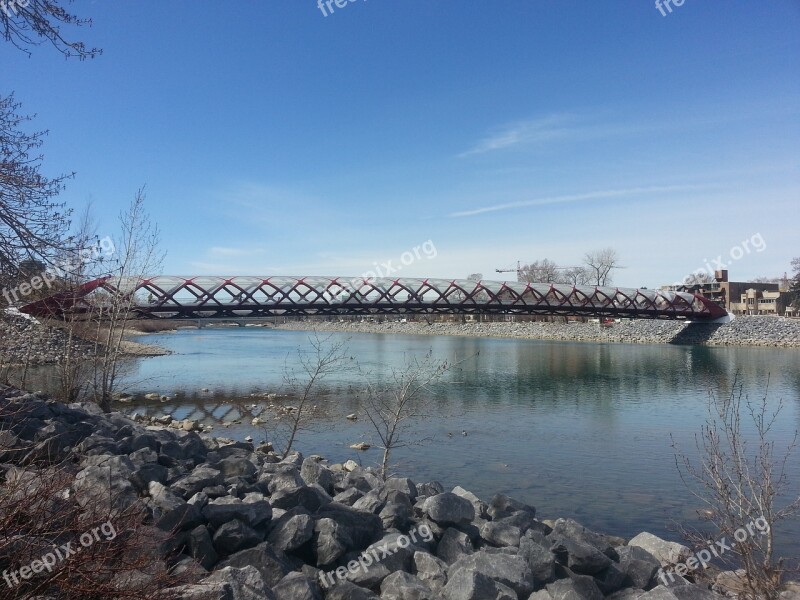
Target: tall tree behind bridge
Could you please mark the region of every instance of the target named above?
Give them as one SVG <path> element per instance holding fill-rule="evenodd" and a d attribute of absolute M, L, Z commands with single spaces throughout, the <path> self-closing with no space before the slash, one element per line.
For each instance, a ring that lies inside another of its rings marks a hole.
<path fill-rule="evenodd" d="M 589 275 L 584 267 L 577 266 L 579 267 L 571 267 L 563 270 L 560 275 L 560 279 L 562 283 L 577 286 L 585 285 L 589 283 Z"/>
<path fill-rule="evenodd" d="M 520 282 L 533 283 L 560 283 L 559 278 L 558 267 L 556 263 L 546 258 L 541 261 L 537 260 L 521 266 L 518 272 L 518 279 Z"/>
<path fill-rule="evenodd" d="M 588 277 L 588 283 L 592 285 L 601 286 L 610 285 L 613 281 L 612 270 L 619 267 L 618 263 L 619 259 L 615 249 L 610 247 L 599 250 L 588 252 L 584 258 L 584 262 Z"/>

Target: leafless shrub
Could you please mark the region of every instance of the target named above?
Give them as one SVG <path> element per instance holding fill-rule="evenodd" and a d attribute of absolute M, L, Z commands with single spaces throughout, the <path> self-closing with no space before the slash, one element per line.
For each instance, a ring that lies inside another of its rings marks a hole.
<path fill-rule="evenodd" d="M 20 423 L 21 405 L 0 399 L 0 531 L 0 598 L 11 600 L 45 597 L 61 600 L 149 599 L 158 591 L 184 582 L 182 578 L 170 576 L 160 554 L 169 544 L 169 535 L 146 524 L 147 511 L 138 501 L 122 510 L 108 510 L 119 503 L 79 503 L 75 493 L 75 476 L 79 468 L 71 454 L 47 453 L 47 440 L 35 443 L 18 439 L 9 423 Z"/>
<path fill-rule="evenodd" d="M 394 449 L 425 443 L 426 439 L 407 437 L 420 420 L 429 416 L 431 407 L 430 385 L 458 364 L 439 359 L 434 359 L 430 350 L 421 360 L 416 357 L 409 358 L 401 368 L 392 368 L 386 381 L 377 381 L 373 374 L 364 373 L 367 384 L 363 405 L 367 417 L 374 428 L 380 442 L 383 453 L 380 465 L 381 474 L 385 479 L 389 474 L 391 453 Z"/>
<path fill-rule="evenodd" d="M 783 406 L 781 401 L 772 409 L 766 392 L 759 401 L 753 402 L 745 395 L 737 376 L 727 397 L 709 392 L 708 417 L 700 434 L 696 435 L 697 459 L 693 459 L 678 450 L 674 440 L 676 464 L 682 479 L 690 491 L 705 507 L 704 515 L 717 529 L 716 536 L 734 539 L 735 531 L 762 518 L 769 528 L 764 535 L 751 535 L 740 541 L 738 537 L 730 552 L 734 560 L 744 571 L 742 598 L 750 600 L 771 600 L 777 598 L 784 574 L 797 569 L 775 554 L 775 532 L 780 522 L 796 516 L 800 510 L 800 497 L 790 496 L 786 468 L 797 443 L 797 431 L 785 450 L 776 448 L 776 442 L 769 437 Z M 685 531 L 688 541 L 698 547 L 708 545 L 708 536 L 693 528 Z"/>
<path fill-rule="evenodd" d="M 284 408 L 280 417 L 285 442 L 282 454 L 284 459 L 291 451 L 295 440 L 299 432 L 307 428 L 307 422 L 312 412 L 322 381 L 342 369 L 349 363 L 345 351 L 346 341 L 333 342 L 332 336 L 321 337 L 315 332 L 309 339 L 311 350 L 298 349 L 299 368 L 284 367 L 284 390 L 293 400 L 293 405 Z"/>

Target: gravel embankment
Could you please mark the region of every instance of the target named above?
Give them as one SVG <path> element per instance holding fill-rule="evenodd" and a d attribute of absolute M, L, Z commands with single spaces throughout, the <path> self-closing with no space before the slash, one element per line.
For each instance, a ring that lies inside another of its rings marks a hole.
<path fill-rule="evenodd" d="M 35 321 L 18 316 L 3 313 L 0 317 L 0 363 L 16 365 L 27 363 L 33 365 L 56 363 L 67 351 L 68 337 L 63 330 L 42 325 Z M 83 354 L 87 356 L 93 345 L 86 341 L 75 338 L 72 342 L 73 351 L 78 355 Z"/>
<path fill-rule="evenodd" d="M 608 326 L 601 326 L 596 323 L 563 323 L 541 322 L 507 323 L 438 323 L 412 322 L 408 323 L 392 322 L 377 323 L 371 322 L 335 322 L 315 321 L 295 322 L 279 325 L 281 329 L 337 332 L 421 335 L 441 335 L 591 342 L 655 344 L 665 343 L 728 346 L 800 347 L 800 321 L 782 318 L 750 316 L 739 317 L 727 324 L 687 324 L 675 321 L 627 320 Z"/>
<path fill-rule="evenodd" d="M 75 336 L 70 341 L 65 330 L 47 325 L 15 314 L 0 313 L 0 365 L 41 365 L 57 363 L 66 353 L 68 343 L 70 343 L 75 356 L 89 358 L 93 355 L 95 345 L 93 341 Z M 164 349 L 127 340 L 122 342 L 122 350 L 125 354 L 133 356 L 150 356 L 168 354 Z"/>

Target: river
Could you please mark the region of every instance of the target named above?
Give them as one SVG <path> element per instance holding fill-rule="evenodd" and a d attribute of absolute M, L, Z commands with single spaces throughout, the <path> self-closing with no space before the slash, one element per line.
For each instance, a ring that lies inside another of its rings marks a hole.
<path fill-rule="evenodd" d="M 329 342 L 344 341 L 350 369 L 339 369 L 323 382 L 311 430 L 301 432 L 295 447 L 306 455 L 319 453 L 334 463 L 352 459 L 367 465 L 379 462 L 380 450 L 355 451 L 349 445 L 363 440 L 376 445 L 376 437 L 359 404 L 366 371 L 378 376 L 430 351 L 434 357 L 459 363 L 431 388 L 429 415 L 415 423 L 408 439 L 426 441 L 396 451 L 392 458 L 395 471 L 419 481 L 439 480 L 447 487 L 460 485 L 486 500 L 499 491 L 536 506 L 541 518 L 571 517 L 594 529 L 628 537 L 644 530 L 677 540 L 676 523 L 696 525 L 699 504 L 679 478 L 672 441 L 687 455 L 695 456 L 695 438 L 705 421 L 709 392 L 727 396 L 738 381 L 750 399 L 758 401 L 766 392 L 770 409 L 784 405 L 771 434 L 779 451 L 790 443 L 800 424 L 800 351 L 791 349 L 578 343 L 480 338 L 361 334 L 330 334 Z M 125 409 L 199 420 L 214 425 L 214 434 L 237 439 L 250 435 L 258 442 L 266 436 L 263 427 L 250 425 L 251 415 L 226 428 L 220 422 L 235 420 L 237 404 L 267 404 L 250 394 L 282 393 L 285 369 L 296 367 L 298 348 L 309 348 L 309 333 L 261 328 L 209 328 L 137 337 L 137 341 L 165 346 L 175 354 L 136 360 L 126 378 L 126 387 L 139 395 L 154 391 L 171 397 L 166 403 L 137 401 Z M 784 556 L 800 557 L 800 527 L 796 521 L 784 525 L 777 539 Z M 800 453 L 796 452 L 786 466 L 795 498 L 800 490 Z M 344 417 L 351 412 L 361 415 L 354 423 Z"/>

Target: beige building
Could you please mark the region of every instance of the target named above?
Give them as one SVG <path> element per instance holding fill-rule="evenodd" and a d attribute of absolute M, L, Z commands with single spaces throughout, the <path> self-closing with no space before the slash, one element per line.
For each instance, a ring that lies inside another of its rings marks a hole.
<path fill-rule="evenodd" d="M 740 302 L 731 302 L 729 310 L 736 315 L 763 315 L 782 316 L 786 314 L 787 306 L 790 302 L 788 296 L 785 292 L 777 291 L 763 291 L 758 289 L 750 288 L 740 295 Z M 790 315 L 793 312 L 789 306 Z"/>
<path fill-rule="evenodd" d="M 791 302 L 789 292 L 780 290 L 780 285 L 776 283 L 734 282 L 728 281 L 728 270 L 717 270 L 714 275 L 714 282 L 699 284 L 675 286 L 671 289 L 700 294 L 713 300 L 735 315 L 758 315 L 795 316 L 798 312 L 791 307 Z"/>

